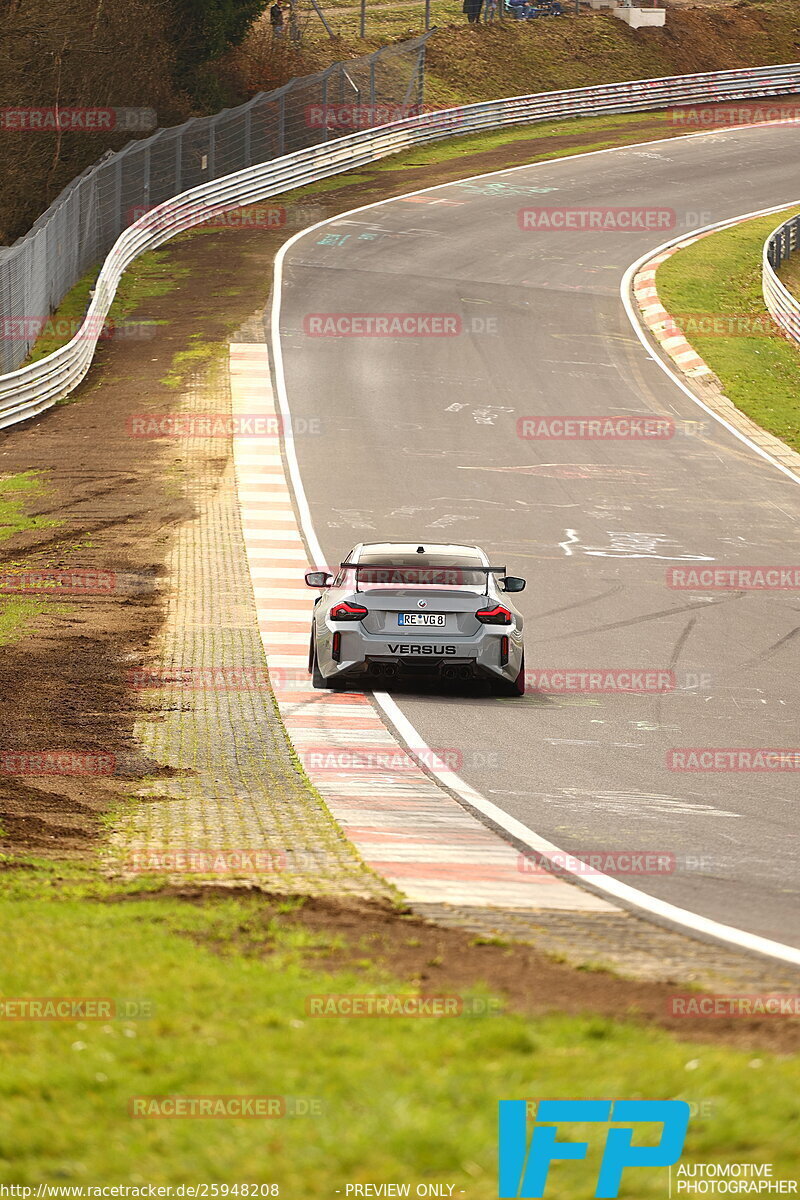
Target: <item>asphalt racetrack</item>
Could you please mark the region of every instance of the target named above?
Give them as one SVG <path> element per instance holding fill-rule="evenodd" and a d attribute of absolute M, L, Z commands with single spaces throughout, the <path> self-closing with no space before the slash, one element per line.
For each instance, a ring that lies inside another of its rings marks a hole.
<path fill-rule="evenodd" d="M 703 916 L 798 947 L 798 771 L 683 771 L 670 768 L 673 748 L 791 748 L 800 745 L 800 595 L 795 591 L 696 591 L 667 586 L 668 568 L 799 563 L 800 491 L 797 484 L 696 406 L 641 347 L 620 300 L 620 281 L 631 263 L 678 232 L 800 198 L 800 128 L 788 125 L 728 131 L 561 160 L 444 186 L 334 220 L 299 237 L 285 255 L 280 315 L 281 345 L 299 466 L 317 536 L 330 563 L 360 540 L 409 540 L 476 543 L 529 584 L 517 601 L 525 618 L 528 671 L 652 669 L 675 673 L 675 689 L 653 695 L 539 688 L 519 700 L 438 691 L 396 694 L 400 708 L 429 746 L 458 751 L 461 777 L 497 805 L 570 853 L 648 849 L 673 857 L 674 870 L 622 878 L 639 889 Z M 531 440 L 517 435 L 521 417 L 612 415 L 672 417 L 675 436 L 645 440 Z M 310 316 L 339 313 L 457 314 L 462 332 L 454 336 L 310 336 Z M 633 229 L 521 229 L 520 209 L 609 207 L 674 212 Z"/>

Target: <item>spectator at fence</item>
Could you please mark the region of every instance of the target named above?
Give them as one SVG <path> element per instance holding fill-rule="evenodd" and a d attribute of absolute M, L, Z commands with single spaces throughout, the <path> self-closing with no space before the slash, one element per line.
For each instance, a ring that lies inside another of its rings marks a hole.
<path fill-rule="evenodd" d="M 534 0 L 505 0 L 509 13 L 513 14 L 516 19 L 535 19 L 545 16 L 558 16 L 565 15 L 561 0 L 545 0 L 537 5 Z"/>
<path fill-rule="evenodd" d="M 270 9 L 270 21 L 274 37 L 282 37 L 284 32 L 284 15 L 281 0 L 276 0 Z"/>
<path fill-rule="evenodd" d="M 462 10 L 467 16 L 469 23 L 475 23 L 479 21 L 483 0 L 463 0 Z"/>

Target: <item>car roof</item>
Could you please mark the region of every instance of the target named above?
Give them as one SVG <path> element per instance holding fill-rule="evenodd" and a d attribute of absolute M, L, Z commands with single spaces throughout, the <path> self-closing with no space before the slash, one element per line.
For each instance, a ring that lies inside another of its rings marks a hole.
<path fill-rule="evenodd" d="M 488 559 L 482 549 L 475 545 L 446 544 L 442 543 L 419 541 L 421 542 L 387 542 L 365 543 L 355 547 L 353 553 L 357 555 L 356 561 L 360 560 L 361 554 L 366 551 L 372 554 L 415 553 L 419 546 L 423 546 L 426 554 L 440 554 L 444 556 L 455 554 L 470 554 L 479 556 L 482 560 L 488 563 Z"/>

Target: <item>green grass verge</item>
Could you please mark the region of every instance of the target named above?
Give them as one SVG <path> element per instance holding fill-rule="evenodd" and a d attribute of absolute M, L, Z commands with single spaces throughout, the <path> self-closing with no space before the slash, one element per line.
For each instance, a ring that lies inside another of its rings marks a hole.
<path fill-rule="evenodd" d="M 629 127 L 635 130 L 639 138 L 646 140 L 648 132 L 642 132 L 641 125 L 651 126 L 653 132 L 668 135 L 673 129 L 666 114 L 661 112 L 611 115 L 591 118 L 574 118 L 514 127 L 480 134 L 444 139 L 376 163 L 376 170 L 429 165 L 488 151 L 522 141 L 531 143 L 546 142 L 550 139 L 613 132 L 624 132 Z M 562 153 L 569 155 L 599 148 L 616 142 L 595 142 L 588 139 L 585 145 L 565 148 Z M 548 156 L 558 157 L 557 152 L 547 150 L 542 151 Z"/>
<path fill-rule="evenodd" d="M 41 497 L 46 489 L 40 474 L 33 470 L 0 479 L 0 543 L 20 533 L 59 526 L 61 522 L 54 518 L 29 515 L 26 510 L 28 501 Z M 0 646 L 16 641 L 36 617 L 53 607 L 46 601 L 32 597 L 0 596 Z M 21 567 L 22 563 L 6 561 L 5 566 L 11 569 Z"/>
<path fill-rule="evenodd" d="M 28 500 L 40 497 L 46 488 L 39 473 L 31 470 L 0 479 L 0 542 L 8 539 L 18 533 L 36 529 L 59 526 L 60 522 L 56 519 L 32 516 L 26 512 L 26 504 Z"/>
<path fill-rule="evenodd" d="M 144 299 L 166 295 L 176 287 L 178 279 L 188 273 L 171 262 L 167 251 L 156 250 L 143 255 L 128 268 L 122 277 L 107 320 L 109 330 L 122 326 Z M 39 337 L 26 362 L 35 362 L 57 350 L 74 336 L 87 310 L 99 268 L 95 266 L 68 292 Z"/>
<path fill-rule="evenodd" d="M 46 612 L 52 612 L 52 606 L 45 601 L 28 598 L 0 598 L 0 646 L 7 645 L 18 640 L 37 617 Z"/>
<path fill-rule="evenodd" d="M 326 950 L 316 935 L 272 917 L 267 954 L 253 904 L 231 896 L 198 908 L 174 898 L 131 897 L 110 904 L 109 889 L 93 872 L 55 864 L 2 871 L 3 991 L 6 997 L 99 997 L 151 1006 L 151 1017 L 77 1022 L 0 1022 L 0 1110 L 0 1182 L 66 1182 L 277 1182 L 286 1197 L 331 1197 L 347 1183 L 380 1180 L 452 1182 L 475 1200 L 496 1197 L 496 1103 L 501 1097 L 681 1097 L 704 1107 L 690 1127 L 685 1158 L 775 1161 L 777 1174 L 790 1171 L 791 1141 L 786 1132 L 798 1118 L 792 1063 L 726 1047 L 694 1046 L 630 1022 L 586 1017 L 496 1015 L 488 1017 L 320 1019 L 306 1015 L 309 994 L 414 990 L 368 964 L 333 975 L 306 965 L 313 950 Z M 318 1116 L 257 1120 L 141 1120 L 127 1115 L 130 1096 L 155 1094 L 288 1096 L 308 1098 L 321 1107 Z M 585 1132 L 593 1149 L 588 1167 L 557 1166 L 549 1195 L 572 1200 L 587 1198 L 600 1147 L 590 1129 Z M 629 1171 L 620 1196 L 640 1200 L 665 1196 L 665 1171 Z"/>
<path fill-rule="evenodd" d="M 672 256 L 658 269 L 657 284 L 661 301 L 697 351 L 719 378 L 726 395 L 750 418 L 795 449 L 800 451 L 800 349 L 779 334 L 765 333 L 747 336 L 752 327 L 768 329 L 769 321 L 761 291 L 761 257 L 763 244 L 770 231 L 797 210 L 796 206 L 781 213 L 759 218 L 708 236 Z M 731 318 L 730 324 L 723 327 L 745 331 L 733 336 L 716 336 L 694 332 L 709 317 Z"/>

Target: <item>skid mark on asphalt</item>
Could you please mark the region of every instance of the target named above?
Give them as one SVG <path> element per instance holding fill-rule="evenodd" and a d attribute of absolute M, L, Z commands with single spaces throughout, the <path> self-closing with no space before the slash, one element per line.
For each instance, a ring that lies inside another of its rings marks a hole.
<path fill-rule="evenodd" d="M 596 634 L 648 622 L 690 611 L 696 610 L 697 604 L 688 604 L 676 608 L 639 616 L 600 626 L 593 626 L 586 629 L 578 630 L 561 635 L 554 635 L 546 639 L 537 639 L 541 641 L 548 641 L 569 640 L 576 637 Z M 744 593 L 739 592 L 721 599 L 706 598 L 706 602 L 714 606 L 729 601 L 743 598 Z"/>
<path fill-rule="evenodd" d="M 623 585 L 617 584 L 603 592 L 593 596 L 573 602 L 570 604 L 553 609 L 548 610 L 543 613 L 535 614 L 532 619 L 536 620 L 540 620 L 553 615 L 559 615 L 576 608 L 586 606 L 598 602 L 622 591 Z"/>
<path fill-rule="evenodd" d="M 743 665 L 746 667 L 751 667 L 763 663 L 771 658 L 789 642 L 795 638 L 800 631 L 800 626 L 797 626 L 748 662 Z"/>

